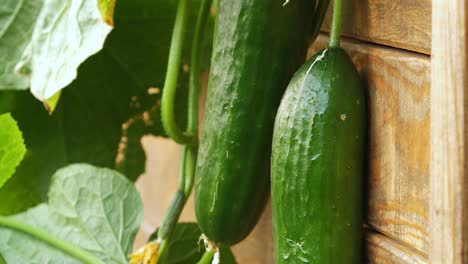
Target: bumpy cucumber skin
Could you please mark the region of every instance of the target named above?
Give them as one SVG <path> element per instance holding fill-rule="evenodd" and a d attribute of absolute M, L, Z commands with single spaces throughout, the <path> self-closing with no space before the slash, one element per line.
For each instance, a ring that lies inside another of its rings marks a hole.
<path fill-rule="evenodd" d="M 269 161 L 274 120 L 282 95 L 295 70 L 304 62 L 307 48 L 307 34 L 310 29 L 311 18 L 306 13 L 312 9 L 310 0 L 295 0 L 283 6 L 285 0 L 220 0 L 211 65 L 207 101 L 196 171 L 195 202 L 197 220 L 202 231 L 209 240 L 220 246 L 231 246 L 244 239 L 251 231 L 256 224 L 265 206 L 269 191 Z"/>
<path fill-rule="evenodd" d="M 366 125 L 365 92 L 356 69 L 346 52 L 339 48 L 330 48 L 316 54 L 299 69 L 292 79 L 282 100 L 275 123 L 272 147 L 272 199 L 275 252 L 276 263 L 345 264 L 361 263 L 362 217 L 362 186 Z"/>

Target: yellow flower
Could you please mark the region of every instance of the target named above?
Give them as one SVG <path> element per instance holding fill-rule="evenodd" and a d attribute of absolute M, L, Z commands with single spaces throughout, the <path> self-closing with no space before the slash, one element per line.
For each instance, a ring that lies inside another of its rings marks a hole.
<path fill-rule="evenodd" d="M 130 260 L 129 264 L 157 264 L 158 260 L 159 243 L 155 242 L 149 242 L 144 246 L 138 250 L 138 251 L 131 254 L 130 255 Z"/>

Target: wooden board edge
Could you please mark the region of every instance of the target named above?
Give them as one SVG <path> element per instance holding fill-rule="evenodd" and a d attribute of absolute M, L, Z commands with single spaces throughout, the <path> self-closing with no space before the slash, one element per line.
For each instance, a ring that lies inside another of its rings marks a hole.
<path fill-rule="evenodd" d="M 364 40 L 346 36 L 341 36 L 341 44 L 342 48 L 346 50 L 359 51 L 366 50 L 377 51 L 381 52 L 386 55 L 395 54 L 399 56 L 403 56 L 410 57 L 416 59 L 421 59 L 427 61 L 430 65 L 431 58 L 430 54 L 423 53 L 411 50 L 385 45 L 380 44 L 378 43 L 368 42 Z M 328 44 L 329 36 L 329 32 L 321 31 L 313 42 L 309 43 L 307 59 L 308 58 L 313 55 L 310 51 L 317 51 L 313 46 L 318 44 L 322 47 Z"/>
<path fill-rule="evenodd" d="M 430 191 L 430 263 L 445 263 L 464 264 L 468 263 L 468 200 L 467 149 L 466 143 L 468 138 L 468 67 L 467 63 L 468 59 L 467 31 L 468 21 L 468 3 L 464 0 L 432 0 L 432 7 L 432 59 L 431 118 L 431 166 Z"/>
<path fill-rule="evenodd" d="M 366 246 L 366 251 L 367 263 L 372 264 L 387 264 L 391 263 L 408 264 L 428 264 L 428 257 L 422 253 L 395 240 L 389 237 L 375 231 L 368 229 L 365 234 Z"/>
<path fill-rule="evenodd" d="M 377 44 L 429 55 L 431 54 L 431 19 L 430 15 L 431 11 L 431 0 L 415 0 L 411 1 L 399 0 L 365 0 L 363 1 L 345 1 L 344 19 L 345 24 L 342 30 L 342 35 L 354 39 Z M 330 5 L 321 28 L 322 32 L 329 33 L 331 28 L 333 1 L 330 1 Z M 399 17 L 403 19 L 393 19 Z"/>
<path fill-rule="evenodd" d="M 367 43 L 371 45 L 379 45 L 385 47 L 392 48 L 404 51 L 422 54 L 427 55 L 431 55 L 431 50 L 424 47 L 417 46 L 412 44 L 399 42 L 385 39 L 377 38 L 371 38 L 364 36 L 355 36 L 351 34 L 344 33 L 341 35 L 348 39 L 361 42 Z M 327 28 L 322 28 L 320 32 L 324 34 L 329 34 L 331 29 Z"/>

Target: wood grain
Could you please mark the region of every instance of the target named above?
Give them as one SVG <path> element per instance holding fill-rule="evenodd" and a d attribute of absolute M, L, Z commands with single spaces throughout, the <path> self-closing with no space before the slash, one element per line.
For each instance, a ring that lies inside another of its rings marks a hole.
<path fill-rule="evenodd" d="M 424 264 L 428 263 L 428 259 L 427 255 L 421 253 L 400 243 L 399 242 L 381 234 L 373 231 L 367 231 L 366 234 L 366 255 L 368 264 Z"/>
<path fill-rule="evenodd" d="M 468 23 L 468 3 L 464 0 L 433 0 L 433 11 L 432 15 L 433 23 L 432 57 L 431 120 L 431 139 L 430 216 L 430 263 L 450 263 L 459 264 L 468 263 L 468 196 L 467 147 L 466 143 L 468 138 L 468 57 L 467 31 Z"/>
<path fill-rule="evenodd" d="M 344 1 L 344 12 L 343 35 L 357 39 L 386 45 L 419 52 L 429 54 L 431 49 L 431 0 L 353 0 L 349 1 Z M 331 25 L 332 8 L 330 7 L 323 25 L 322 30 L 329 32 Z"/>
<path fill-rule="evenodd" d="M 423 252 L 428 252 L 428 229 L 429 211 L 428 206 L 429 192 L 430 94 L 430 60 L 428 56 L 381 46 L 375 46 L 347 39 L 342 39 L 342 46 L 350 54 L 358 69 L 368 90 L 369 128 L 369 136 L 368 177 L 367 181 L 368 191 L 366 200 L 367 210 L 367 219 L 370 225 L 383 233 L 396 238 Z M 309 55 L 318 50 L 326 47 L 328 39 L 327 35 L 321 35 L 309 51 Z"/>

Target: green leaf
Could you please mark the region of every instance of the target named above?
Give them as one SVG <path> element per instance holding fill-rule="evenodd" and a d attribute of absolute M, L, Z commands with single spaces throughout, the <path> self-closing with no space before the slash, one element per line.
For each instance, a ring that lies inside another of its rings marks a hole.
<path fill-rule="evenodd" d="M 11 217 L 17 220 L 43 230 L 60 239 L 65 240 L 97 256 L 105 263 L 128 264 L 127 257 L 131 250 L 134 238 L 138 230 L 142 217 L 142 204 L 139 195 L 132 182 L 128 181 L 124 176 L 117 172 L 109 169 L 99 168 L 84 164 L 74 164 L 60 170 L 53 176 L 49 196 L 49 202 L 33 208 L 25 212 Z M 43 242 L 22 233 L 0 227 L 0 253 L 8 263 L 29 263 L 33 264 L 54 263 L 81 263 L 67 255 Z"/>
<path fill-rule="evenodd" d="M 115 18 L 115 28 L 107 39 L 103 50 L 89 58 L 79 67 L 77 79 L 61 92 L 61 98 L 52 116 L 48 115 L 41 102 L 36 101 L 28 92 L 0 92 L 0 113 L 11 112 L 23 133 L 27 150 L 27 154 L 14 175 L 0 191 L 0 214 L 10 214 L 15 213 L 45 201 L 51 175 L 59 168 L 71 163 L 83 162 L 104 167 L 116 168 L 133 181 L 144 171 L 145 155 L 141 145 L 141 137 L 146 134 L 165 136 L 161 126 L 159 107 L 174 19 L 177 4 L 177 0 L 121 0 L 116 3 Z M 200 0 L 191 1 L 189 25 L 194 25 Z M 189 64 L 189 43 L 187 43 L 182 60 L 182 64 Z M 183 118 L 179 118 L 184 125 L 185 117 L 184 104 L 187 100 L 183 100 L 178 107 Z M 181 82 L 179 91 L 186 91 L 186 82 Z M 190 28 L 186 39 L 191 41 L 193 28 Z M 180 75 L 182 81 L 187 79 L 187 72 Z M 208 52 L 204 57 L 210 57 Z"/>
<path fill-rule="evenodd" d="M 47 114 L 41 103 L 37 100 L 27 91 L 17 92 L 10 91 L 6 92 L 0 92 L 0 114 L 6 112 L 10 112 L 17 122 L 19 127 L 22 132 L 26 147 L 26 153 L 22 161 L 11 178 L 5 184 L 0 190 L 0 214 L 12 214 L 33 206 L 47 199 L 47 192 L 49 188 L 50 179 L 57 169 L 67 164 L 65 141 L 62 134 L 63 128 L 59 122 L 60 117 L 59 113 L 55 113 L 52 117 Z"/>
<path fill-rule="evenodd" d="M 0 44 L 0 54 L 4 54 L 0 61 L 5 68 L 0 70 L 6 76 L 0 76 L 0 89 L 23 89 L 30 86 L 32 92 L 38 99 L 43 100 L 51 97 L 75 79 L 78 66 L 91 55 L 101 50 L 104 42 L 112 27 L 104 21 L 97 2 L 84 0 L 26 0 L 22 1 L 12 0 L 5 0 L 3 17 L 0 21 L 0 27 L 5 34 L 0 34 L 0 40 L 5 44 Z M 113 5 L 104 5 L 100 6 L 108 7 Z M 112 11 L 106 10 L 106 14 Z"/>
<path fill-rule="evenodd" d="M 18 127 L 16 122 L 9 113 L 0 115 L 0 189 L 4 184 L 11 176 L 15 171 L 16 168 L 20 163 L 24 156 L 26 149 L 23 141 L 22 134 Z"/>
<path fill-rule="evenodd" d="M 167 258 L 160 264 L 190 264 L 197 263 L 200 259 L 205 251 L 203 243 L 200 239 L 201 231 L 196 223 L 178 223 L 175 228 L 172 235 L 167 253 Z M 229 248 L 221 248 L 220 251 L 221 264 L 233 264 L 237 263 L 232 253 Z M 149 240 L 151 241 L 157 239 L 158 228 L 151 236 Z"/>
<path fill-rule="evenodd" d="M 59 101 L 61 93 L 61 91 L 56 92 L 53 96 L 49 98 L 44 100 L 43 103 L 47 111 L 51 114 L 53 113 Z"/>
<path fill-rule="evenodd" d="M 234 256 L 229 248 L 221 248 L 220 251 L 220 259 L 222 264 L 236 264 L 237 262 Z"/>
<path fill-rule="evenodd" d="M 100 13 L 101 11 L 102 17 L 107 24 L 112 25 L 114 24 L 113 21 L 115 5 L 115 0 L 99 0 L 98 2 Z"/>
<path fill-rule="evenodd" d="M 0 19 L 0 90 L 5 89 L 28 89 L 30 82 L 30 72 L 24 72 L 20 73 L 16 68 L 23 56 L 27 58 L 31 48 L 30 45 L 36 20 L 45 0 L 28 0 L 24 1 L 12 0 L 2 0 L 1 14 Z"/>

